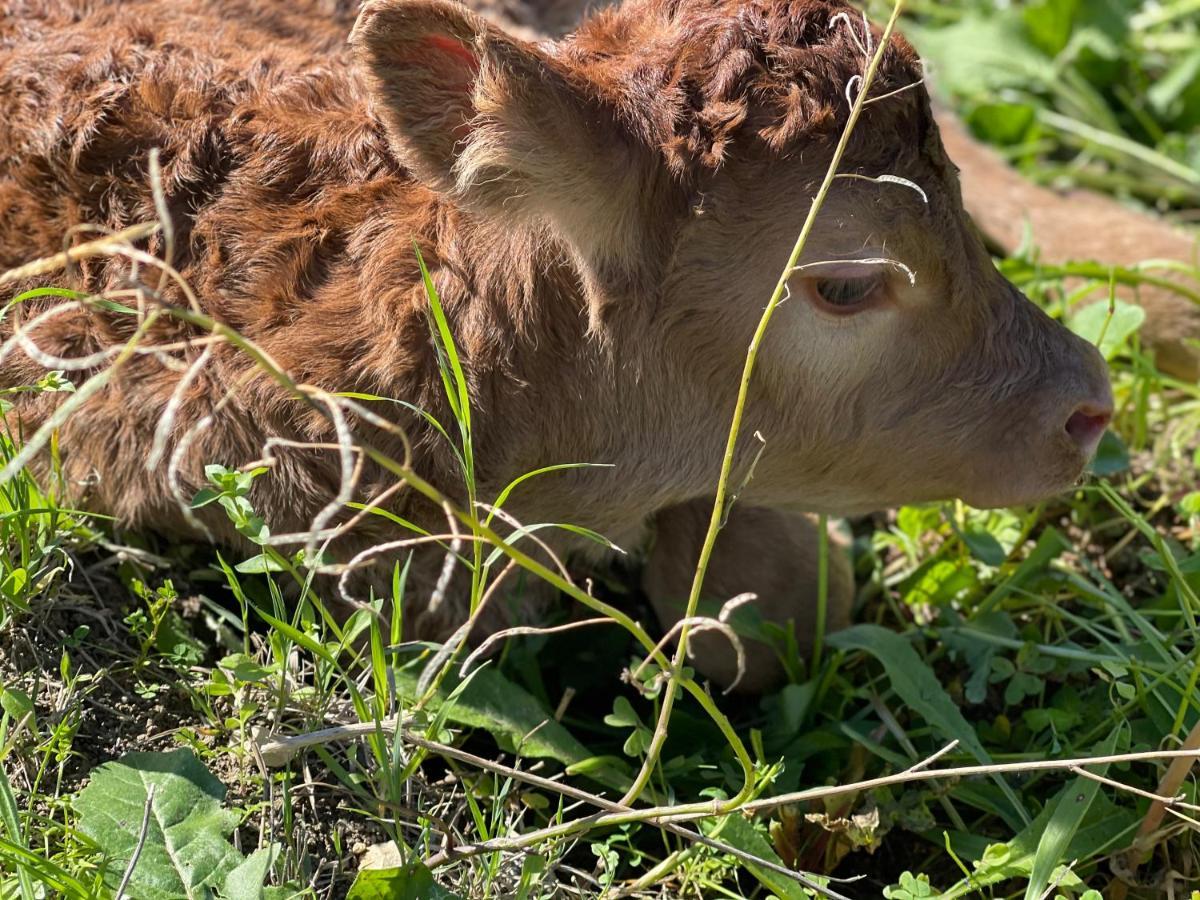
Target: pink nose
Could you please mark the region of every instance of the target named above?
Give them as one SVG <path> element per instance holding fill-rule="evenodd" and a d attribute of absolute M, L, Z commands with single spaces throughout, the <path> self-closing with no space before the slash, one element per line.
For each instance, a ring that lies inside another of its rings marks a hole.
<path fill-rule="evenodd" d="M 1066 422 L 1065 431 L 1080 447 L 1088 456 L 1094 452 L 1112 417 L 1112 406 L 1101 407 L 1088 404 L 1083 404 L 1074 411 Z"/>

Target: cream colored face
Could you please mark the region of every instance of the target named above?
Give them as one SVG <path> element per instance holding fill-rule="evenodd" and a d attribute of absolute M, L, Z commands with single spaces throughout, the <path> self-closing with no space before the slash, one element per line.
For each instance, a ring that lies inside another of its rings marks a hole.
<path fill-rule="evenodd" d="M 963 212 L 954 170 L 913 153 L 899 158 L 904 167 L 895 173 L 921 190 L 893 181 L 837 180 L 789 285 L 789 295 L 775 315 L 762 350 L 750 416 L 768 443 L 746 497 L 763 502 L 848 514 L 908 502 L 959 497 L 977 506 L 1011 505 L 1039 499 L 1067 488 L 1079 477 L 1112 413 L 1106 366 L 1096 351 L 1038 309 L 998 273 Z M 679 295 L 703 306 L 712 325 L 740 338 L 728 341 L 732 356 L 740 355 L 782 268 L 809 206 L 814 176 L 797 166 L 781 180 L 777 165 L 752 179 L 728 178 L 729 191 L 709 196 L 705 220 L 691 227 L 692 248 L 680 255 Z M 741 262 L 729 283 L 717 283 L 711 264 L 699 279 L 685 274 L 701 254 L 720 254 Z"/>
<path fill-rule="evenodd" d="M 1096 352 L 1039 311 L 997 273 L 965 216 L 954 170 L 945 156 L 920 82 L 908 82 L 915 89 L 863 115 L 840 171 L 861 177 L 838 179 L 762 351 L 747 421 L 768 443 L 749 491 L 761 502 L 845 512 L 956 495 L 978 505 L 1002 505 L 1035 499 L 1065 488 L 1079 476 L 1112 410 L 1105 366 Z M 544 223 L 571 253 L 595 331 L 602 329 L 607 309 L 631 309 L 653 293 L 667 330 L 655 351 L 670 358 L 690 392 L 699 384 L 714 402 L 737 384 L 745 350 L 830 161 L 833 115 L 817 90 L 792 110 L 806 123 L 775 143 L 762 137 L 781 120 L 776 106 L 813 71 L 745 79 L 739 103 L 704 107 L 714 115 L 745 115 L 719 160 L 691 177 L 667 170 L 657 113 L 688 110 L 655 104 L 653 95 L 627 92 L 642 67 L 611 34 L 596 55 L 617 63 L 573 68 L 569 56 L 521 44 L 453 3 L 432 0 L 375 0 L 365 6 L 351 41 L 399 157 L 418 179 L 466 207 L 507 221 Z M 665 51 L 665 36 L 703 32 L 704 7 L 692 18 L 647 4 L 640 23 L 661 40 L 660 66 L 689 62 Z M 703 185 L 703 209 L 677 231 L 681 186 Z M 825 61 L 844 81 L 858 66 L 848 43 Z M 791 6 L 769 11 L 780 28 L 813 24 L 785 21 Z M 690 438 L 710 424 L 692 420 Z"/>

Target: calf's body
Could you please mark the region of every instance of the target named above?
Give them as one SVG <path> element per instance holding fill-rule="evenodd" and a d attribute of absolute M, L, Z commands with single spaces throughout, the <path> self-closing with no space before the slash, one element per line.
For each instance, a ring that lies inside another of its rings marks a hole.
<path fill-rule="evenodd" d="M 203 464 L 243 465 L 269 452 L 274 462 L 251 496 L 276 533 L 306 530 L 344 486 L 357 502 L 379 497 L 395 479 L 365 459 L 352 473 L 332 446 L 350 429 L 460 500 L 463 478 L 444 438 L 414 407 L 450 424 L 415 248 L 419 249 L 442 299 L 470 386 L 479 498 L 494 498 L 516 475 L 558 462 L 610 464 L 547 474 L 518 487 L 505 507 L 521 522 L 573 522 L 635 544 L 650 517 L 711 491 L 745 350 L 843 125 L 866 38 L 849 6 L 813 0 L 639 0 L 599 14 L 562 42 L 530 45 L 443 0 L 377 0 L 366 5 L 346 46 L 344 4 L 218 2 L 8 2 L 0 22 L 0 271 L 61 250 L 63 234 L 85 222 L 116 230 L 155 218 L 149 152 L 161 151 L 163 196 L 174 233 L 150 237 L 141 249 L 169 257 L 192 292 L 117 258 L 83 260 L 65 272 L 0 285 L 0 300 L 51 283 L 142 304 L 192 308 L 240 332 L 310 392 L 308 404 L 275 385 L 244 352 L 168 315 L 142 341 L 165 349 L 134 355 L 60 427 L 63 473 L 77 498 L 136 527 L 188 531 L 185 503 L 203 484 Z M 961 495 L 980 506 L 1028 501 L 1071 484 L 1094 447 L 1111 408 L 1104 366 L 1094 351 L 1044 316 L 999 276 L 967 222 L 910 47 L 895 38 L 885 55 L 871 103 L 849 148 L 846 171 L 863 177 L 838 180 L 761 352 L 734 481 L 740 481 L 765 440 L 742 501 L 782 511 L 860 512 L 887 505 Z M 30 384 L 60 360 L 117 352 L 142 320 L 87 301 L 26 300 L 6 316 L 0 384 Z M 28 436 L 45 424 L 63 396 L 20 394 L 8 421 Z M 330 549 L 344 560 L 364 546 L 398 536 L 385 518 L 371 517 Z M 402 490 L 386 495 L 385 508 L 431 529 L 441 529 L 442 511 Z M 414 620 L 421 635 L 442 637 L 466 615 L 460 602 Z M 369 393 L 372 416 L 331 410 L 330 392 Z M 170 423 L 161 463 L 146 470 L 164 414 Z M 198 513 L 221 540 L 238 539 L 222 516 Z M 430 551 L 415 570 L 431 587 L 442 557 Z M 647 581 L 672 595 L 680 590 L 662 563 Z"/>

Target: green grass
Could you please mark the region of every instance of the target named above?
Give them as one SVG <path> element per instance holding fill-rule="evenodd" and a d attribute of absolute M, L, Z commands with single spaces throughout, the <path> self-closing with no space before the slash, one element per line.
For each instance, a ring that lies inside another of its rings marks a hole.
<path fill-rule="evenodd" d="M 1039 0 L 1001 4 L 980 0 L 957 0 L 950 3 L 918 1 L 907 5 L 910 15 L 905 29 L 932 68 L 938 92 L 950 100 L 977 134 L 996 145 L 1031 178 L 1048 183 L 1079 185 L 1134 199 L 1161 210 L 1191 210 L 1191 221 L 1200 202 L 1200 20 L 1194 0 L 1148 4 L 1135 0 Z M 870 6 L 876 17 L 885 14 L 890 5 L 876 0 Z"/>
<path fill-rule="evenodd" d="M 111 848 L 141 835 L 138 815 L 104 826 L 78 797 L 90 777 L 99 792 L 122 772 L 95 768 L 128 752 L 188 749 L 228 790 L 201 828 L 241 877 L 212 882 L 219 896 L 498 897 L 804 897 L 807 889 L 771 866 L 837 875 L 830 889 L 849 897 L 1137 897 L 1184 896 L 1194 885 L 1170 873 L 1197 871 L 1192 809 L 1169 811 L 1143 841 L 1136 874 L 1124 853 L 1148 819 L 1149 799 L 1169 770 L 1165 759 L 1092 767 L 1122 788 L 1054 767 L 957 779 L 904 778 L 850 793 L 835 788 L 901 773 L 958 741 L 930 767 L 995 766 L 1178 748 L 1200 721 L 1200 531 L 1200 388 L 1164 377 L 1139 342 L 1136 317 L 1122 307 L 1093 321 L 1064 302 L 1067 276 L 1106 283 L 1107 273 L 1084 260 L 1049 272 L 1021 258 L 999 265 L 1038 302 L 1105 346 L 1119 410 L 1091 477 L 1080 489 L 1036 508 L 983 512 L 958 504 L 904 508 L 850 524 L 859 591 L 854 630 L 826 638 L 819 662 L 788 666 L 794 682 L 757 702 L 729 702 L 684 685 L 663 729 L 655 729 L 669 692 L 656 677 L 671 662 L 661 656 L 634 687 L 620 678 L 646 655 L 648 638 L 627 614 L 642 602 L 621 571 L 609 572 L 587 604 L 614 624 L 508 638 L 497 658 L 463 678 L 457 668 L 467 649 L 401 645 L 409 586 L 403 556 L 396 561 L 391 594 L 338 623 L 296 559 L 269 547 L 247 490 L 255 475 L 210 467 L 210 487 L 196 502 L 219 504 L 260 551 L 245 560 L 117 533 L 58 505 L 58 487 L 19 473 L 0 489 L 0 897 L 112 897 L 130 859 Z M 923 49 L 945 47 L 941 81 L 971 124 L 1037 179 L 1071 179 L 1182 216 L 1200 204 L 1197 79 L 1183 77 L 1195 56 L 1200 7 L 1185 0 L 1148 9 L 1056 1 L 1001 8 L 967 1 L 914 5 L 910 23 Z M 471 413 L 454 344 L 431 289 L 431 324 L 455 421 L 438 423 L 474 500 Z M 463 515 L 462 526 L 487 540 L 459 553 L 472 570 L 472 605 L 520 546 L 496 553 L 492 519 Z M 672 831 L 613 806 L 645 771 L 641 803 L 695 810 Z M 710 814 L 735 799 L 739 808 L 800 791 L 808 794 L 753 816 Z M 188 790 L 187 768 L 154 774 L 160 804 Z M 1005 65 L 953 65 L 983 46 L 1002 48 Z M 372 877 L 355 875 L 366 851 L 387 859 Z M 1186 777 L 1164 788 L 1200 804 L 1196 785 Z M 0 456 L 9 461 L 22 435 L 2 435 Z M 70 390 L 61 374 L 30 389 Z M 129 896 L 150 896 L 132 866 Z M 350 731 L 286 743 L 337 724 Z M 342 398 L 371 408 L 378 398 Z"/>

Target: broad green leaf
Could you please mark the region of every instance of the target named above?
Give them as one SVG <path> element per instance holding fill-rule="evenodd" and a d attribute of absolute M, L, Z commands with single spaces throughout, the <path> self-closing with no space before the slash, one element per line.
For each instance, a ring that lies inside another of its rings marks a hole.
<path fill-rule="evenodd" d="M 906 506 L 901 508 L 897 515 L 897 526 L 903 533 L 914 541 L 919 541 L 925 532 L 938 528 L 942 520 L 942 511 L 940 507 L 935 505 L 927 506 Z"/>
<path fill-rule="evenodd" d="M 957 738 L 963 747 L 981 762 L 991 762 L 971 725 L 962 715 L 957 705 L 946 692 L 932 671 L 903 636 L 877 625 L 861 624 L 829 636 L 829 642 L 839 649 L 864 651 L 882 663 L 893 687 L 906 705 L 939 730 L 945 738 Z"/>
<path fill-rule="evenodd" d="M 446 678 L 428 708 L 431 713 L 444 713 L 446 721 L 460 725 L 483 729 L 494 735 L 502 747 L 528 758 L 551 758 L 568 765 L 591 759 L 594 755 L 560 723 L 530 694 L 490 666 L 472 672 L 469 682 L 449 709 L 443 710 L 443 704 L 461 681 L 456 667 Z M 415 666 L 396 670 L 396 689 L 407 701 L 415 699 L 419 674 Z M 625 777 L 616 777 L 610 768 L 594 773 L 604 777 L 602 783 L 621 790 L 628 786 Z"/>
<path fill-rule="evenodd" d="M 946 605 L 977 590 L 979 585 L 978 575 L 974 568 L 952 561 L 935 557 L 923 563 L 905 583 L 902 588 L 905 604 L 931 604 L 937 606 Z"/>
<path fill-rule="evenodd" d="M 973 726 L 963 716 L 958 706 L 941 685 L 933 672 L 917 654 L 910 643 L 901 635 L 876 625 L 861 624 L 828 637 L 830 645 L 845 650 L 861 650 L 873 656 L 883 665 L 893 688 L 907 706 L 933 726 L 944 738 L 955 739 L 982 764 L 989 764 L 992 760 L 982 744 Z M 997 784 L 1009 799 L 1021 820 L 1029 821 L 1020 800 L 1004 780 L 997 778 Z"/>
<path fill-rule="evenodd" d="M 279 844 L 272 844 L 258 850 L 245 859 L 239 866 L 231 871 L 225 880 L 222 891 L 222 897 L 226 900 L 263 900 L 265 893 L 264 887 L 272 866 L 281 849 Z"/>
<path fill-rule="evenodd" d="M 1047 526 L 1026 558 L 1018 565 L 1013 574 L 995 587 L 976 609 L 976 615 L 981 615 L 991 611 L 1009 594 L 1020 589 L 1031 579 L 1046 570 L 1049 565 L 1071 547 L 1071 543 L 1055 528 Z"/>
<path fill-rule="evenodd" d="M 1161 554 L 1155 551 L 1146 550 L 1139 554 L 1140 561 L 1149 568 L 1161 572 L 1170 572 L 1175 567 L 1180 574 L 1187 575 L 1200 573 L 1200 554 L 1185 555 L 1182 550 L 1175 554 L 1175 564 L 1173 568 Z"/>
<path fill-rule="evenodd" d="M 286 571 L 284 566 L 275 558 L 264 552 L 251 557 L 238 564 L 234 567 L 236 571 L 242 574 L 260 574 Z"/>
<path fill-rule="evenodd" d="M 985 102 L 975 105 L 966 116 L 966 120 L 972 131 L 990 143 L 1005 145 L 1015 145 L 1024 142 L 1035 122 L 1036 114 L 1034 107 L 1028 104 L 1004 102 Z"/>
<path fill-rule="evenodd" d="M 1047 54 L 1053 56 L 1057 54 L 1065 48 L 1071 36 L 1080 0 L 1036 0 L 1022 7 L 1022 17 L 1032 43 Z"/>
<path fill-rule="evenodd" d="M 205 658 L 206 647 L 194 637 L 186 621 L 174 611 L 169 610 L 161 621 L 155 636 L 155 648 L 161 653 L 181 663 L 197 665 Z"/>
<path fill-rule="evenodd" d="M 967 507 L 966 512 L 966 520 L 967 530 L 977 530 L 985 532 L 993 537 L 1007 559 L 1025 538 L 1024 524 L 1022 518 L 1007 510 L 977 510 Z"/>
<path fill-rule="evenodd" d="M 992 567 L 997 567 L 1003 564 L 1007 557 L 1007 553 L 995 536 L 984 530 L 977 528 L 971 528 L 963 532 L 962 539 L 974 557 Z"/>
<path fill-rule="evenodd" d="M 1055 813 L 1062 798 L 1071 796 L 1072 785 L 1068 785 L 1053 796 L 1035 820 L 1006 844 L 993 844 L 987 848 L 969 879 L 964 879 L 945 892 L 945 899 L 977 897 L 981 888 L 1014 879 L 1025 879 L 1031 876 L 1038 847 L 1049 821 Z M 1136 809 L 1118 807 L 1101 792 L 1091 804 L 1063 854 L 1065 860 L 1091 859 L 1127 843 L 1140 820 Z"/>
<path fill-rule="evenodd" d="M 255 658 L 243 653 L 236 653 L 227 656 L 220 660 L 218 664 L 219 668 L 228 672 L 239 682 L 262 682 L 272 673 L 272 669 L 262 666 Z"/>
<path fill-rule="evenodd" d="M 27 610 L 29 606 L 23 601 L 29 581 L 28 571 L 22 567 L 16 567 L 4 578 L 0 582 L 0 594 L 13 605 L 23 610 Z"/>
<path fill-rule="evenodd" d="M 628 736 L 623 746 L 623 752 L 629 757 L 637 757 L 646 751 L 649 746 L 651 738 L 651 732 L 641 721 L 628 698 L 619 695 L 614 699 L 613 712 L 606 715 L 603 720 L 605 724 L 621 729 L 631 728 L 632 732 Z"/>
<path fill-rule="evenodd" d="M 606 715 L 603 720 L 605 724 L 619 728 L 640 727 L 642 723 L 628 698 L 622 695 L 615 697 L 613 705 L 613 712 Z"/>
<path fill-rule="evenodd" d="M 1088 469 L 1092 474 L 1102 477 L 1114 475 L 1129 469 L 1130 465 L 1130 457 L 1128 449 L 1122 440 L 1113 431 L 1109 430 L 1104 433 L 1094 456 L 1089 465 Z"/>
<path fill-rule="evenodd" d="M 1053 62 L 1028 41 L 1023 23 L 1016 11 L 1004 11 L 988 16 L 970 12 L 951 25 L 934 29 L 911 26 L 905 30 L 926 60 L 936 66 L 938 87 L 952 96 L 990 100 L 1004 88 L 1027 89 L 1029 85 L 1052 84 L 1057 76 Z"/>
<path fill-rule="evenodd" d="M 1070 327 L 1075 333 L 1088 342 L 1096 345 L 1105 359 L 1112 359 L 1126 342 L 1141 326 L 1145 319 L 1145 312 L 1141 307 L 1118 300 L 1115 304 L 1110 318 L 1109 305 L 1102 302 L 1093 303 L 1078 310 L 1071 316 Z"/>
<path fill-rule="evenodd" d="M 547 858 L 537 853 L 528 853 L 522 863 L 520 879 L 515 900 L 531 900 L 535 894 L 531 889 L 536 887 L 541 883 L 547 867 Z M 542 896 L 539 890 L 535 896 Z"/>
<path fill-rule="evenodd" d="M 885 888 L 882 896 L 888 900 L 921 900 L 942 896 L 929 882 L 928 876 L 922 874 L 914 877 L 911 872 L 905 871 L 900 877 L 898 884 Z"/>
<path fill-rule="evenodd" d="M 958 654 L 958 662 L 963 671 L 971 673 L 966 683 L 965 696 L 968 703 L 977 704 L 984 701 L 997 650 L 996 645 L 980 638 L 975 632 L 996 635 L 1002 639 L 1015 639 L 1017 631 L 1010 617 L 999 611 L 974 616 L 971 621 L 971 631 L 964 631 L 954 628 L 947 628 L 941 635 L 942 642 Z"/>
<path fill-rule="evenodd" d="M 52 370 L 38 380 L 36 387 L 38 391 L 48 393 L 55 393 L 59 392 L 72 393 L 76 390 L 75 385 L 67 378 L 62 370 Z"/>
<path fill-rule="evenodd" d="M 167 753 L 131 753 L 96 768 L 75 802 L 81 829 L 105 851 L 107 857 L 106 880 L 115 886 L 133 855 L 139 839 L 144 814 L 149 800 L 146 839 L 126 891 L 131 900 L 174 900 L 181 898 L 212 898 L 227 876 L 244 861 L 227 838 L 240 820 L 237 814 L 221 808 L 226 789 L 188 749 L 182 749 Z"/>
<path fill-rule="evenodd" d="M 220 491 L 213 488 L 202 488 L 194 496 L 191 502 L 191 509 L 197 509 L 202 508 L 219 499 L 221 495 Z"/>
<path fill-rule="evenodd" d="M 446 891 L 437 884 L 428 868 L 419 862 L 412 862 L 405 866 L 391 869 L 367 869 L 360 871 L 346 896 L 347 900 L 459 900 L 459 895 Z"/>
<path fill-rule="evenodd" d="M 751 823 L 740 814 L 734 814 L 718 820 L 711 819 L 701 822 L 702 831 L 710 838 L 729 844 L 735 848 L 767 861 L 782 865 L 782 861 L 766 837 L 755 829 Z M 747 863 L 742 864 L 764 887 L 781 900 L 806 900 L 812 895 L 797 882 L 767 868 Z"/>
<path fill-rule="evenodd" d="M 35 733 L 37 729 L 34 703 L 31 697 L 25 692 L 15 688 L 7 688 L 0 685 L 0 709 L 11 717 L 14 722 L 19 723 L 29 717 L 27 724 Z"/>

